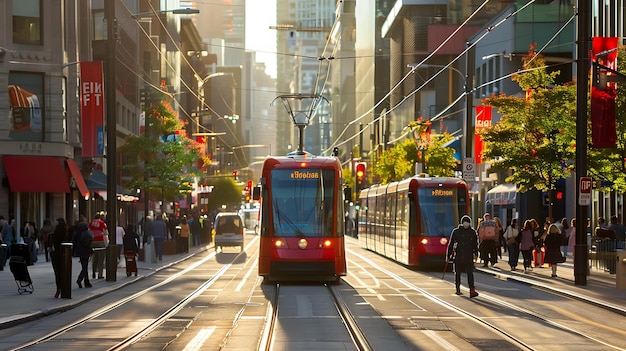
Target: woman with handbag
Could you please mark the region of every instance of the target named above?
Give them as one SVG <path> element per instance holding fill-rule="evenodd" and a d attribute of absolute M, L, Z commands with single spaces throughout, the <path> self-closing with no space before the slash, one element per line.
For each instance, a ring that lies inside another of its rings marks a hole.
<path fill-rule="evenodd" d="M 517 218 L 513 218 L 510 224 L 507 228 L 503 235 L 509 255 L 508 263 L 511 269 L 511 271 L 515 271 L 518 263 L 519 257 L 519 244 L 517 238 L 519 231 L 517 223 Z"/>
<path fill-rule="evenodd" d="M 563 239 L 563 235 L 555 224 L 551 224 L 548 228 L 547 234 L 544 240 L 544 244 L 546 248 L 545 258 L 545 262 L 551 265 L 552 272 L 551 277 L 557 277 L 557 264 L 565 261 L 564 257 L 561 252 L 560 249 Z"/>

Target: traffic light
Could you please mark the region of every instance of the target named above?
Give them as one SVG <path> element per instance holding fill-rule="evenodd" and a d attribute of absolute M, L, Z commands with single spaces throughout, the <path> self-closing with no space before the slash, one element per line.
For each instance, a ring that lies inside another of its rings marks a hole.
<path fill-rule="evenodd" d="M 238 179 L 238 171 L 236 170 L 232 172 L 233 178 L 236 182 Z"/>
<path fill-rule="evenodd" d="M 247 183 L 246 187 L 244 189 L 245 193 L 245 201 L 248 202 L 249 202 L 251 198 L 251 194 L 253 185 L 253 183 L 250 179 Z"/>
<path fill-rule="evenodd" d="M 366 175 L 366 163 L 364 163 L 360 162 L 356 164 L 356 176 L 358 188 L 359 190 L 363 184 L 363 181 Z"/>

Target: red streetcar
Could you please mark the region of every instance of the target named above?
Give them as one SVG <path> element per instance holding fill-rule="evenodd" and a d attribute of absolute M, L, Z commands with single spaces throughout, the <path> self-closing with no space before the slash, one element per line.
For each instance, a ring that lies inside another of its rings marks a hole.
<path fill-rule="evenodd" d="M 325 157 L 313 156 L 307 153 L 295 153 L 282 157 L 268 157 L 264 163 L 261 179 L 260 240 L 259 274 L 267 280 L 314 280 L 339 281 L 341 276 L 346 276 L 346 264 L 344 242 L 343 194 L 340 161 L 335 157 Z"/>
<path fill-rule="evenodd" d="M 462 216 L 470 212 L 467 182 L 458 178 L 431 178 L 423 176 L 416 176 L 402 181 L 371 187 L 363 190 L 359 193 L 358 231 L 359 240 L 365 248 L 406 265 L 413 266 L 421 266 L 444 265 L 446 251 L 450 234 L 459 223 Z"/>

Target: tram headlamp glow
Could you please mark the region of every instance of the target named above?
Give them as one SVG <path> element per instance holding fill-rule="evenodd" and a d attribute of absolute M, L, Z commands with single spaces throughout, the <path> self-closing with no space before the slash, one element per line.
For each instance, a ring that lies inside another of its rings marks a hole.
<path fill-rule="evenodd" d="M 282 240 L 278 239 L 274 242 L 275 247 L 279 248 L 283 246 L 284 246 L 284 242 Z"/>
<path fill-rule="evenodd" d="M 306 168 L 307 164 L 306 162 L 302 162 L 301 161 L 300 166 L 304 168 L 305 166 Z"/>
<path fill-rule="evenodd" d="M 332 243 L 332 241 L 328 239 L 327 239 L 323 241 L 323 247 L 327 248 L 331 247 Z"/>
<path fill-rule="evenodd" d="M 430 243 L 429 242 L 428 238 L 422 238 L 420 242 L 422 245 L 426 245 Z"/>
<path fill-rule="evenodd" d="M 306 239 L 300 239 L 298 242 L 298 246 L 299 248 L 304 250 L 305 249 L 308 247 L 308 243 Z"/>
<path fill-rule="evenodd" d="M 440 238 L 440 244 L 445 246 L 446 245 L 448 244 L 448 238 L 444 237 Z"/>

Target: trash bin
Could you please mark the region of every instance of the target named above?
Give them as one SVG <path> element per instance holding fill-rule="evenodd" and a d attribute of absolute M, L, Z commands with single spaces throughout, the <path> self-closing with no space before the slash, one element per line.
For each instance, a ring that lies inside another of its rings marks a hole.
<path fill-rule="evenodd" d="M 616 255 L 616 287 L 619 289 L 626 289 L 626 251 L 618 251 Z"/>

